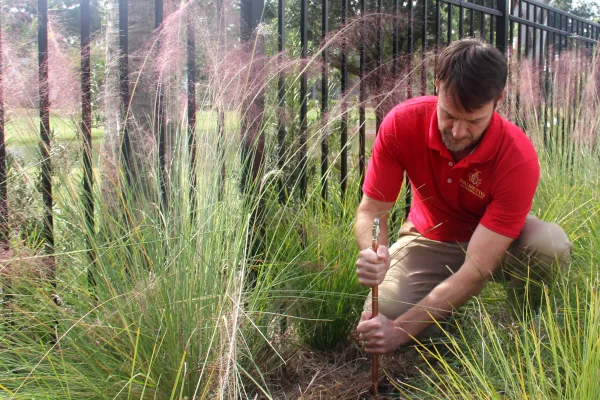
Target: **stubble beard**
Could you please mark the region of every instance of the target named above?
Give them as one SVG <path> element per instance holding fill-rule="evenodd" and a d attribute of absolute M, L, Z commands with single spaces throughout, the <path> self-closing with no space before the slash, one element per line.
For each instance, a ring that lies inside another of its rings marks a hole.
<path fill-rule="evenodd" d="M 459 152 L 464 150 L 468 148 L 472 144 L 472 140 L 466 140 L 464 139 L 459 141 L 455 141 L 452 139 L 448 139 L 452 137 L 452 131 L 445 131 L 441 133 L 441 137 L 442 141 L 447 148 L 451 152 Z"/>

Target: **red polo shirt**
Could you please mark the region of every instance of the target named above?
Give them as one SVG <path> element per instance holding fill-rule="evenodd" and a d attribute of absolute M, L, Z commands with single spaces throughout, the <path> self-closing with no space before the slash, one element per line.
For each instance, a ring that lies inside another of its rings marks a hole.
<path fill-rule="evenodd" d="M 412 207 L 408 218 L 425 238 L 441 241 L 469 241 L 478 223 L 497 233 L 516 239 L 524 225 L 527 214 L 530 210 L 539 179 L 539 161 L 533 145 L 521 130 L 495 112 L 477 147 L 470 155 L 456 163 L 442 141 L 437 119 L 437 96 L 428 96 L 409 100 L 395 107 L 384 119 L 375 142 L 363 189 L 364 193 L 371 198 L 385 202 L 395 202 L 400 192 L 404 171 L 410 180 L 413 191 Z"/>

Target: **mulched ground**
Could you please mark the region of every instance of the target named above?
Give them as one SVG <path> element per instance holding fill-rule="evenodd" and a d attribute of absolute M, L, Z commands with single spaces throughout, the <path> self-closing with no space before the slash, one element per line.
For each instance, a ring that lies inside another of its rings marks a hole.
<path fill-rule="evenodd" d="M 318 399 L 370 399 L 375 398 L 370 394 L 371 380 L 371 358 L 361 348 L 354 333 L 346 345 L 342 348 L 335 352 L 320 352 L 304 347 L 296 347 L 291 350 L 285 365 L 278 372 L 271 383 L 271 388 L 278 388 L 271 392 L 275 399 L 301 399 L 305 400 Z M 391 354 L 379 357 L 379 399 L 397 399 L 402 398 L 392 382 L 399 386 L 403 382 L 408 383 L 418 377 L 423 378 L 418 367 L 425 368 L 426 364 L 419 352 L 413 347 L 406 347 Z"/>

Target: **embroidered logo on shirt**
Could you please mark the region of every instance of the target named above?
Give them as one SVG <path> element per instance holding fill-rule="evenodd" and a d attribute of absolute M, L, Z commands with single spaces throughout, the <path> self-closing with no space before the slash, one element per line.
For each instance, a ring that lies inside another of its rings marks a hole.
<path fill-rule="evenodd" d="M 460 186 L 476 196 L 481 199 L 485 199 L 485 193 L 477 188 L 482 182 L 482 178 L 480 177 L 481 171 L 473 170 L 468 175 L 468 183 L 465 179 L 460 179 Z"/>
<path fill-rule="evenodd" d="M 468 174 L 468 177 L 471 184 L 475 186 L 479 186 L 482 182 L 482 180 L 480 176 L 481 172 L 477 170 L 474 170 Z"/>

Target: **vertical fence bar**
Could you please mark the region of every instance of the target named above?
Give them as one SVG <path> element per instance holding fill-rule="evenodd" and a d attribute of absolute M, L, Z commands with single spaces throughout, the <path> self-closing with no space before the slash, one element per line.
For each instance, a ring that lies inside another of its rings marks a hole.
<path fill-rule="evenodd" d="M 192 16 L 189 14 L 187 26 L 187 121 L 188 149 L 190 160 L 190 201 L 192 213 L 194 213 L 196 203 L 195 199 L 196 181 L 196 161 L 197 155 L 195 130 L 196 132 L 196 88 L 195 33 Z"/>
<path fill-rule="evenodd" d="M 278 148 L 278 156 L 277 163 L 279 171 L 283 171 L 285 159 L 285 140 L 286 136 L 285 121 L 285 81 L 282 63 L 284 59 L 285 37 L 285 0 L 278 0 L 278 55 L 280 63 L 278 77 L 278 132 L 277 136 Z M 327 179 L 326 175 L 327 167 L 327 158 L 328 150 L 327 135 L 324 135 L 322 145 L 322 195 L 326 199 L 327 187 Z M 328 66 L 327 65 L 327 51 L 323 50 L 324 65 L 323 70 L 323 85 L 322 89 L 323 103 L 322 118 L 326 118 L 327 102 L 327 92 L 328 88 L 327 77 Z M 286 200 L 286 195 L 284 177 L 279 177 L 279 200 L 280 204 L 284 204 Z M 323 0 L 324 7 L 326 7 L 327 0 Z"/>
<path fill-rule="evenodd" d="M 6 181 L 7 177 L 5 130 L 4 109 L 3 73 L 3 63 L 2 54 L 3 48 L 2 43 L 2 8 L 0 8 L 0 250 L 8 250 L 10 246 L 9 238 L 10 232 L 8 222 L 8 212 L 7 185 Z"/>
<path fill-rule="evenodd" d="M 471 9 L 469 11 L 469 36 L 472 37 L 474 36 L 474 11 L 475 10 Z"/>
<path fill-rule="evenodd" d="M 264 82 L 262 71 L 264 67 L 264 40 L 261 33 L 257 29 L 263 16 L 264 0 L 241 0 L 240 5 L 240 40 L 250 64 L 245 77 L 247 84 L 242 101 L 240 127 L 241 142 L 240 151 L 242 159 L 241 183 L 244 200 L 254 205 L 249 221 L 250 227 L 246 245 L 250 268 L 246 286 L 251 288 L 255 286 L 261 259 L 260 255 L 265 251 L 265 207 L 264 198 L 260 196 L 261 184 L 260 175 L 264 158 L 265 138 L 263 127 L 264 107 L 265 103 Z"/>
<path fill-rule="evenodd" d="M 346 191 L 348 173 L 347 168 L 348 149 L 347 151 L 347 97 L 347 57 L 346 53 L 347 49 L 346 43 L 346 39 L 342 38 L 341 70 L 341 127 L 341 132 L 341 196 L 344 200 Z M 345 29 L 345 25 L 347 20 L 348 6 L 348 0 L 342 0 L 342 29 Z"/>
<path fill-rule="evenodd" d="M 516 88 L 515 105 L 515 113 L 516 121 L 515 121 L 518 126 L 521 126 L 520 111 L 520 84 L 521 78 L 520 67 L 520 63 L 522 50 L 522 24 L 518 22 L 517 29 L 517 62 L 518 66 L 516 69 L 516 80 L 515 84 Z M 518 18 L 522 18 L 522 8 L 523 2 L 520 0 L 517 3 L 518 8 L 517 13 Z"/>
<path fill-rule="evenodd" d="M 241 130 L 242 140 L 242 156 L 244 161 L 242 182 L 245 193 L 249 193 L 249 189 L 253 186 L 254 190 L 258 189 L 259 181 L 259 175 L 264 156 L 264 146 L 265 138 L 263 133 L 264 93 L 260 72 L 264 65 L 262 59 L 264 52 L 263 39 L 256 30 L 262 18 L 264 6 L 264 0 L 241 0 L 240 29 L 241 42 L 252 52 L 251 63 L 248 73 L 249 86 L 247 90 L 253 95 L 247 95 L 242 106 Z M 257 216 L 257 220 L 263 220 L 261 216 Z M 258 221 L 257 224 L 262 224 Z"/>
<path fill-rule="evenodd" d="M 328 72 L 329 68 L 327 47 L 325 46 L 326 42 L 326 38 L 328 31 L 328 0 L 322 0 L 322 44 L 324 46 L 322 53 L 323 66 L 322 67 L 322 80 L 321 85 L 322 89 L 321 94 L 321 110 L 322 126 L 323 132 L 321 146 L 321 193 L 323 200 L 327 200 L 328 180 L 328 157 L 329 151 L 328 134 L 329 130 L 328 125 L 328 112 L 329 90 Z M 283 31 L 283 14 L 280 22 L 282 22 L 281 28 Z M 281 48 L 283 51 L 283 42 L 281 42 Z M 283 32 L 281 32 L 281 37 L 283 41 Z M 279 1 L 283 4 L 283 0 Z"/>
<path fill-rule="evenodd" d="M 224 197 L 226 174 L 226 143 L 227 141 L 225 127 L 225 103 L 222 95 L 222 91 L 218 91 L 220 92 L 217 99 L 217 148 L 218 164 L 220 171 L 218 186 L 218 200 L 222 201 Z M 219 45 L 218 54 L 224 55 L 226 51 L 225 46 L 226 29 L 225 24 L 225 14 L 223 0 L 216 0 L 217 17 L 218 47 Z"/>
<path fill-rule="evenodd" d="M 526 58 L 529 57 L 529 26 L 525 25 L 525 50 L 524 55 Z M 529 22 L 530 18 L 530 3 L 527 3 L 526 12 L 526 18 Z"/>
<path fill-rule="evenodd" d="M 447 3 L 447 8 L 448 23 L 447 28 L 447 43 L 450 44 L 452 40 L 452 4 Z"/>
<path fill-rule="evenodd" d="M 52 165 L 50 155 L 51 144 L 50 139 L 50 120 L 49 109 L 50 105 L 48 77 L 48 17 L 47 0 L 38 0 L 38 55 L 39 67 L 38 76 L 39 80 L 40 132 L 41 140 L 40 147 L 42 160 L 41 163 L 41 187 L 44 206 L 44 219 L 43 236 L 45 244 L 45 253 L 51 256 L 50 260 L 50 273 L 52 286 L 56 287 L 55 275 L 56 273 L 53 255 L 54 251 L 53 218 L 53 203 L 51 173 Z"/>
<path fill-rule="evenodd" d="M 81 75 L 82 105 L 82 123 L 81 127 L 83 143 L 84 176 L 83 183 L 85 217 L 87 226 L 89 232 L 93 232 L 94 226 L 93 216 L 94 212 L 94 207 L 91 190 L 93 185 L 92 164 L 91 128 L 92 122 L 91 97 L 91 86 L 90 23 L 90 0 L 81 0 L 80 7 L 81 16 L 80 37 Z"/>
<path fill-rule="evenodd" d="M 544 32 L 542 38 L 545 37 L 543 49 L 544 49 L 544 60 L 543 62 L 544 66 L 543 71 L 545 72 L 544 79 L 545 104 L 544 113 L 544 145 L 547 146 L 548 142 L 548 125 L 549 121 L 548 116 L 549 109 L 548 102 L 553 100 L 550 94 L 549 79 L 550 70 L 551 64 L 550 66 L 549 50 L 550 32 Z M 547 9 L 546 16 L 546 25 L 550 27 L 550 13 Z M 542 63 L 542 60 L 539 61 Z"/>
<path fill-rule="evenodd" d="M 535 66 L 536 62 L 537 54 L 536 55 L 537 45 L 537 28 L 533 27 L 532 28 L 532 56 L 531 58 L 532 66 Z M 533 8 L 532 22 L 537 22 L 537 6 L 534 5 Z"/>
<path fill-rule="evenodd" d="M 302 200 L 306 199 L 307 189 L 307 176 L 306 172 L 307 162 L 307 96 L 307 76 L 304 69 L 300 77 L 300 121 L 299 144 L 300 149 L 299 153 L 300 159 L 300 191 Z M 301 0 L 300 23 L 300 36 L 302 68 L 306 67 L 307 51 L 307 39 L 308 17 L 308 0 Z"/>
<path fill-rule="evenodd" d="M 591 38 L 591 33 L 592 27 L 590 24 L 586 23 L 585 24 L 585 31 L 584 33 L 586 38 Z M 592 46 L 592 44 L 588 42 L 586 42 L 586 46 L 587 48 L 591 48 Z"/>
<path fill-rule="evenodd" d="M 573 119 L 573 123 L 572 132 L 576 129 L 579 111 L 581 109 L 581 105 L 583 90 L 583 80 L 582 72 L 586 71 L 585 64 L 585 54 L 583 50 L 582 41 L 577 38 L 576 40 L 577 46 L 577 60 L 575 64 L 576 66 L 576 99 L 575 116 Z M 583 23 L 577 19 L 576 24 L 576 34 L 579 36 L 583 36 Z M 582 58 L 584 64 L 582 66 Z"/>
<path fill-rule="evenodd" d="M 365 177 L 366 140 L 365 133 L 365 105 L 366 97 L 364 77 L 365 77 L 365 45 L 364 40 L 361 40 L 358 50 L 358 80 L 359 84 L 358 93 L 358 168 L 360 179 L 360 185 L 358 190 L 359 198 L 360 200 L 362 197 L 362 187 Z M 365 4 L 365 0 L 360 0 L 359 5 L 360 19 L 360 36 L 363 37 L 366 33 L 365 14 L 366 9 Z M 394 60 L 393 69 L 395 66 L 395 62 Z M 397 40 L 395 36 L 393 40 Z M 394 47 L 395 43 L 391 45 Z"/>
<path fill-rule="evenodd" d="M 164 109 L 165 111 L 164 100 L 164 90 L 162 82 L 163 78 L 161 72 L 158 70 L 156 80 L 155 120 L 154 123 L 155 135 L 158 145 L 159 169 L 160 190 L 162 210 L 165 214 L 167 207 L 166 164 L 166 143 L 165 136 L 166 134 Z M 155 0 L 155 30 L 161 29 L 163 21 L 163 0 Z M 160 49 L 160 35 L 156 46 Z"/>
<path fill-rule="evenodd" d="M 508 54 L 508 39 L 509 27 L 510 5 L 510 0 L 497 0 L 497 10 L 501 12 L 502 16 L 498 17 L 496 28 L 497 29 L 496 36 L 496 46 L 506 57 Z"/>
<path fill-rule="evenodd" d="M 383 118 L 382 111 L 380 107 L 382 100 L 384 97 L 382 92 L 383 80 L 383 40 L 382 17 L 383 10 L 382 5 L 383 0 L 377 0 L 377 61 L 376 65 L 377 71 L 377 99 L 374 103 L 375 107 L 376 125 L 376 132 L 378 132 Z"/>
<path fill-rule="evenodd" d="M 408 73 L 407 86 L 407 97 L 411 99 L 413 95 L 412 91 L 413 87 L 412 76 L 413 46 L 413 40 L 414 26 L 413 21 L 414 17 L 413 12 L 413 0 L 408 0 L 408 16 L 409 20 L 407 40 Z M 405 206 L 405 217 L 409 215 L 411 200 L 410 184 L 405 174 L 406 187 Z M 394 223 L 396 219 L 395 213 L 393 216 Z"/>
<path fill-rule="evenodd" d="M 510 17 L 514 12 L 514 5 L 513 0 L 509 0 L 509 14 L 507 18 L 509 19 L 509 46 L 511 58 L 512 58 L 513 53 L 514 33 L 514 29 L 515 25 L 514 21 L 510 21 Z"/>
<path fill-rule="evenodd" d="M 408 19 L 407 46 L 407 66 L 408 70 L 407 83 L 407 95 L 409 99 L 413 96 L 412 91 L 412 84 L 413 86 L 412 77 L 413 48 L 413 41 L 414 25 L 413 21 L 414 17 L 413 10 L 413 0 L 408 0 Z"/>
<path fill-rule="evenodd" d="M 514 45 L 514 21 L 510 20 L 510 18 L 514 12 L 514 0 L 509 0 L 509 14 L 506 16 L 509 20 L 508 49 L 507 53 L 509 61 L 507 96 L 507 112 L 508 118 L 512 119 L 512 97 L 515 89 L 513 74 L 514 76 L 514 53 L 513 49 Z M 500 3 L 498 6 L 500 7 Z"/>
<path fill-rule="evenodd" d="M 91 42 L 90 37 L 90 4 L 89 0 L 81 0 L 80 5 L 80 46 L 81 68 L 81 97 L 82 117 L 81 130 L 83 146 L 83 162 L 84 166 L 82 203 L 83 202 L 87 232 L 88 255 L 92 263 L 95 264 L 95 255 L 92 249 L 92 236 L 94 233 L 94 206 L 92 193 L 93 183 L 92 154 L 92 142 L 91 131 L 92 121 L 91 98 L 91 59 L 90 46 Z M 88 282 L 91 286 L 95 286 L 96 282 L 91 268 L 88 268 Z"/>
<path fill-rule="evenodd" d="M 423 1 L 422 12 L 422 19 L 421 42 L 422 59 L 421 64 L 421 94 L 422 96 L 426 95 L 427 87 L 427 58 L 426 54 L 427 48 L 427 34 L 428 14 L 427 1 Z"/>
<path fill-rule="evenodd" d="M 521 55 L 522 39 L 522 24 L 518 22 L 517 41 L 517 58 L 520 62 Z M 522 19 L 522 1 L 518 1 L 518 11 L 517 16 Z"/>
<path fill-rule="evenodd" d="M 562 52 L 562 36 L 564 35 L 559 35 L 558 40 L 558 50 L 559 56 Z M 563 30 L 563 15 L 561 14 L 559 14 L 559 29 Z"/>
<path fill-rule="evenodd" d="M 435 64 L 434 68 L 437 68 L 438 61 L 439 55 L 439 51 L 441 43 L 441 0 L 436 0 L 435 17 Z M 434 85 L 434 92 L 437 96 L 437 90 Z"/>
<path fill-rule="evenodd" d="M 458 35 L 459 39 L 462 39 L 463 35 L 464 21 L 464 8 L 461 6 L 459 6 L 459 14 Z"/>
<path fill-rule="evenodd" d="M 563 103 L 563 109 L 561 113 L 560 134 L 561 144 L 563 151 L 565 147 L 565 135 L 566 119 L 568 115 L 567 110 Z M 565 16 L 563 25 L 563 17 L 564 16 L 560 15 L 560 21 L 561 30 L 567 32 L 568 26 L 568 20 L 566 16 Z M 562 51 L 562 34 L 559 41 L 559 55 Z M 565 44 L 568 44 L 566 36 L 565 38 Z"/>
<path fill-rule="evenodd" d="M 480 36 L 482 41 L 485 35 L 485 14 L 482 12 L 480 12 Z M 484 6 L 485 4 L 485 0 L 481 0 L 481 5 Z"/>
<path fill-rule="evenodd" d="M 128 125 L 129 95 L 128 57 L 129 56 L 128 47 L 128 0 L 119 0 L 119 80 L 120 84 L 121 114 L 120 127 L 122 131 L 121 150 L 121 161 L 125 168 L 126 181 L 131 184 L 132 175 L 131 154 L 131 150 Z"/>
<path fill-rule="evenodd" d="M 399 59 L 399 24 L 400 4 L 400 0 L 394 0 L 393 7 L 394 11 L 393 24 L 392 47 L 393 58 L 392 63 L 392 74 L 395 80 L 399 73 L 399 67 L 398 69 Z M 361 43 L 362 46 L 362 40 Z"/>
<path fill-rule="evenodd" d="M 556 111 L 555 107 L 554 84 L 554 78 L 556 62 L 556 40 L 558 35 L 553 32 L 552 35 L 552 40 L 550 60 L 548 64 L 551 69 L 551 72 L 547 78 L 549 80 L 548 85 L 550 91 L 549 95 L 551 100 L 550 113 L 550 140 L 554 143 L 555 131 L 554 133 L 555 125 L 555 119 Z M 553 20 L 552 27 L 560 29 L 560 26 L 557 26 L 557 14 L 559 13 L 553 12 Z"/>
<path fill-rule="evenodd" d="M 490 44 L 494 44 L 495 21 L 495 19 L 494 15 L 489 14 L 490 22 L 490 31 L 489 29 L 490 35 L 489 42 Z M 495 2 L 494 0 L 490 0 L 490 8 L 494 9 L 495 7 Z"/>
<path fill-rule="evenodd" d="M 563 128 L 563 151 L 567 150 L 567 156 L 566 165 L 567 169 L 569 168 L 570 158 L 570 141 L 566 133 L 572 131 L 572 123 L 574 119 L 573 113 L 574 111 L 574 98 L 569 98 L 569 103 L 565 106 L 568 108 L 566 120 L 566 128 L 567 129 Z M 575 72 L 575 79 L 571 80 L 569 87 L 569 92 L 574 94 L 576 87 L 575 81 L 577 76 L 577 60 L 574 64 Z M 568 25 L 568 29 L 569 33 L 574 34 L 574 21 L 571 17 L 570 24 L 567 20 Z M 571 39 L 571 43 L 567 39 L 567 51 L 572 51 L 572 44 L 574 39 Z"/>
<path fill-rule="evenodd" d="M 542 99 L 546 100 L 545 94 L 543 91 L 543 79 L 544 69 L 543 65 L 544 47 L 544 31 L 539 29 L 539 59 L 534 57 L 533 64 L 538 63 L 539 72 L 538 75 L 538 83 L 539 87 L 543 94 Z M 536 21 L 534 18 L 534 22 L 538 22 L 543 25 L 544 23 L 543 19 L 544 15 L 544 9 L 540 6 L 539 13 L 539 19 Z"/>
<path fill-rule="evenodd" d="M 365 175 L 366 157 L 365 113 L 366 91 L 364 75 L 365 59 L 365 47 L 364 40 L 361 40 L 359 47 L 359 172 L 360 176 L 359 199 L 362 197 L 362 187 Z M 366 32 L 365 15 L 366 9 L 365 4 L 365 0 L 360 0 L 359 4 L 361 21 L 360 26 L 361 38 Z M 396 32 L 397 26 L 394 26 L 394 41 L 393 45 L 394 57 L 393 63 L 394 73 L 394 77 L 396 73 L 395 69 L 397 64 L 397 30 Z M 395 13 L 394 20 L 394 24 L 397 24 L 397 16 Z M 396 0 L 394 9 L 396 10 L 397 1 Z"/>

